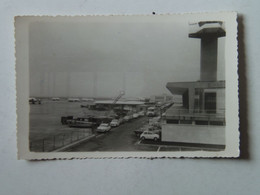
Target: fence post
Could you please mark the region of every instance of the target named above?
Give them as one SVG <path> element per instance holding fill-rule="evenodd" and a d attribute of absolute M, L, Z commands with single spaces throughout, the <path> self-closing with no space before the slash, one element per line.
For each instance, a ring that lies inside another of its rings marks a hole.
<path fill-rule="evenodd" d="M 56 139 L 55 141 L 55 135 L 53 138 L 53 149 L 55 149 L 55 143 Z"/>
<path fill-rule="evenodd" d="M 73 132 L 71 132 L 71 140 L 70 138 L 71 142 L 72 144 L 73 138 Z"/>
<path fill-rule="evenodd" d="M 63 136 L 62 140 L 62 144 L 64 147 L 64 140 L 65 134 L 63 134 L 62 138 Z"/>
<path fill-rule="evenodd" d="M 45 148 L 44 147 L 45 142 L 44 144 L 45 140 L 43 138 L 42 142 L 43 140 L 42 145 L 42 150 L 44 153 Z"/>
<path fill-rule="evenodd" d="M 79 132 L 77 130 L 77 140 L 79 140 Z"/>

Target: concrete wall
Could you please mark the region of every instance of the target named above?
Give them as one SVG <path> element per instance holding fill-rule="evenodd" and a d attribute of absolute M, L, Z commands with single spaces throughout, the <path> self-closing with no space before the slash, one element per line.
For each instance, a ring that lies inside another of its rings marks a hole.
<path fill-rule="evenodd" d="M 184 125 L 168 124 L 164 124 L 162 127 L 162 141 L 173 142 L 191 143 L 206 144 L 225 145 L 225 126 L 214 126 L 194 125 Z"/>
<path fill-rule="evenodd" d="M 217 79 L 217 54 L 218 38 L 216 37 L 206 37 L 201 39 L 201 67 L 200 80 L 203 81 L 216 81 Z"/>

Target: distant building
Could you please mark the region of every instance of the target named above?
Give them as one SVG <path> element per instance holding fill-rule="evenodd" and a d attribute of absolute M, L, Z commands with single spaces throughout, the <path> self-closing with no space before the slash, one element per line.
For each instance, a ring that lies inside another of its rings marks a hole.
<path fill-rule="evenodd" d="M 168 102 L 173 100 L 173 96 L 165 94 L 161 95 L 151 96 L 150 101 L 151 102 L 162 102 L 163 103 Z"/>
<path fill-rule="evenodd" d="M 166 121 L 162 128 L 162 141 L 187 143 L 202 144 L 225 145 L 225 81 L 217 80 L 217 53 L 218 37 L 225 37 L 225 30 L 222 22 L 216 21 L 206 21 L 193 24 L 189 36 L 191 38 L 197 38 L 201 39 L 201 58 L 200 77 L 200 81 L 188 82 L 171 82 L 167 83 L 166 88 L 174 95 L 182 95 L 182 105 L 174 105 L 166 111 L 165 117 Z"/>
<path fill-rule="evenodd" d="M 132 111 L 140 111 L 145 110 L 144 102 L 142 101 L 117 101 L 115 104 L 113 100 L 98 100 L 94 102 L 95 107 L 101 107 L 107 109 L 118 109 Z"/>

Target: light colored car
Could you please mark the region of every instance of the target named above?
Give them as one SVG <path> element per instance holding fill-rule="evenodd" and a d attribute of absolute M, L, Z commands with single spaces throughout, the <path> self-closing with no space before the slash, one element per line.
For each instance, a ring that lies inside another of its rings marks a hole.
<path fill-rule="evenodd" d="M 153 111 L 149 111 L 145 114 L 149 117 L 153 117 L 156 116 L 156 113 Z"/>
<path fill-rule="evenodd" d="M 129 116 L 125 116 L 123 119 L 124 122 L 128 122 L 130 119 L 130 117 Z"/>
<path fill-rule="evenodd" d="M 145 131 L 140 135 L 140 139 L 144 140 L 145 139 L 155 140 L 155 141 L 159 140 L 160 136 L 158 134 L 151 131 Z"/>
<path fill-rule="evenodd" d="M 139 116 L 139 114 L 138 113 L 134 113 L 133 116 L 133 118 L 138 118 Z"/>
<path fill-rule="evenodd" d="M 111 128 L 109 124 L 107 123 L 101 123 L 97 129 L 96 131 L 99 132 L 106 132 L 110 131 Z"/>
<path fill-rule="evenodd" d="M 156 111 L 155 107 L 149 107 L 147 110 L 146 116 L 147 115 L 148 117 L 152 117 L 156 116 Z"/>
<path fill-rule="evenodd" d="M 116 127 L 120 125 L 120 123 L 119 119 L 113 119 L 110 123 L 111 128 L 112 127 Z"/>
<path fill-rule="evenodd" d="M 145 112 L 143 111 L 141 111 L 137 114 L 139 114 L 139 116 L 145 116 Z"/>

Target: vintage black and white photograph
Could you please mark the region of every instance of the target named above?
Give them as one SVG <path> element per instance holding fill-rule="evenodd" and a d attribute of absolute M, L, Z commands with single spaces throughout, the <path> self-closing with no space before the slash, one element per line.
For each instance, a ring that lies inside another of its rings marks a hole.
<path fill-rule="evenodd" d="M 20 157 L 34 159 L 44 158 L 67 157 L 126 157 L 157 157 L 192 156 L 197 157 L 236 156 L 239 152 L 237 77 L 236 40 L 236 15 L 232 13 L 219 13 L 217 14 L 200 14 L 132 16 L 59 16 L 55 17 L 41 16 L 19 16 L 15 18 L 16 38 L 17 99 L 18 115 L 18 150 L 25 151 Z"/>

